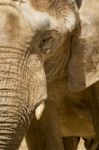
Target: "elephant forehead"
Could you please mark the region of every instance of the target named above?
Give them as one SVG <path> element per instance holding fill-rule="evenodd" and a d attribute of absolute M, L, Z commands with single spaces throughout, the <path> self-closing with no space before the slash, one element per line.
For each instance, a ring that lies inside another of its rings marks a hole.
<path fill-rule="evenodd" d="M 51 18 L 47 12 L 45 10 L 44 12 L 40 11 L 39 10 L 34 8 L 32 4 L 31 4 L 29 0 L 22 1 L 18 0 L 14 1 L 12 0 L 10 1 L 4 0 L 4 2 L 1 2 L 1 0 L 0 1 L 0 5 L 3 6 L 1 7 L 8 6 L 4 9 L 11 13 L 16 14 L 14 15 L 18 17 L 16 18 L 21 18 L 19 19 L 24 20 L 24 22 L 23 20 L 24 24 L 26 24 L 30 25 L 32 30 L 35 31 L 39 30 L 43 30 L 47 29 L 51 26 L 53 26 L 51 22 L 51 20 L 54 20 L 52 21 L 54 25 L 55 19 L 52 19 Z"/>
<path fill-rule="evenodd" d="M 49 17 L 48 17 L 47 13 L 44 13 L 39 11 L 39 12 L 33 9 L 32 5 L 29 3 L 29 0 L 21 0 L 23 1 L 18 0 L 14 1 L 16 0 L 4 0 L 2 1 L 0 0 L 0 4 L 1 8 L 5 6 L 7 6 L 7 8 L 3 8 L 9 12 L 7 13 L 12 12 L 14 14 L 16 14 L 19 18 L 19 15 L 24 15 L 20 17 L 23 18 L 21 17 L 25 17 L 25 21 L 26 19 L 31 25 L 32 23 L 33 28 L 36 27 L 39 29 L 44 28 L 45 28 L 49 27 L 50 23 Z M 12 7 L 12 8 L 10 7 L 11 5 Z"/>
<path fill-rule="evenodd" d="M 21 16 L 22 17 L 29 23 L 33 31 L 34 30 L 40 30 L 53 29 L 60 30 L 62 32 L 66 32 L 66 30 L 67 28 L 70 32 L 75 29 L 77 23 L 77 19 L 75 13 L 76 6 L 72 3 L 71 4 L 71 0 L 58 0 L 60 1 L 52 0 L 32 0 L 4 0 L 2 3 L 1 0 L 0 0 L 0 4 L 13 6 Z M 73 10 L 72 8 L 73 6 Z"/>
<path fill-rule="evenodd" d="M 57 30 L 61 32 L 66 32 L 67 30 L 67 28 L 70 32 L 74 30 L 77 25 L 78 21 L 77 14 L 74 13 L 76 12 L 71 9 L 72 4 L 65 3 L 67 2 L 63 0 L 58 3 L 55 0 L 51 1 L 45 1 L 43 0 L 41 4 L 41 1 L 34 2 L 34 1 L 31 2 L 28 0 L 28 2 L 24 3 L 21 4 L 21 7 L 20 7 L 17 5 L 16 5 L 17 7 L 24 16 L 26 19 L 30 24 L 33 29 L 40 30 L 53 29 Z M 44 9 L 45 8 L 47 9 Z"/>
<path fill-rule="evenodd" d="M 25 22 L 26 22 L 30 25 L 32 30 L 38 32 L 36 31 L 45 30 L 53 30 L 51 29 L 60 30 L 62 33 L 62 30 L 66 31 L 65 26 L 63 20 L 63 18 L 59 19 L 58 19 L 54 16 L 49 14 L 49 12 L 45 11 L 41 11 L 37 9 L 34 8 L 31 4 L 32 3 L 27 2 L 29 3 L 22 3 L 19 8 L 19 4 L 17 2 L 15 6 L 19 12 L 25 20 Z"/>
<path fill-rule="evenodd" d="M 42 12 L 35 10 L 34 11 L 34 7 L 33 9 L 29 3 L 23 3 L 20 8 L 20 12 L 23 14 L 27 21 L 31 24 L 32 28 L 36 28 L 40 30 L 41 29 L 45 29 L 49 27 L 50 25 L 50 19 L 47 13 L 46 12 Z M 19 10 L 19 7 L 18 8 Z"/>

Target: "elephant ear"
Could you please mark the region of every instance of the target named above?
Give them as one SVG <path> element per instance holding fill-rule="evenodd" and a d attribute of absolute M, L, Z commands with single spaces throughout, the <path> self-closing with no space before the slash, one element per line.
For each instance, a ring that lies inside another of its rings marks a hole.
<path fill-rule="evenodd" d="M 75 33 L 72 39 L 71 50 L 71 54 L 68 66 L 68 78 L 69 88 L 73 91 L 77 92 L 82 90 L 90 86 L 96 82 L 99 81 L 99 12 L 98 14 L 99 8 L 99 2 L 96 0 L 91 0 L 89 1 L 83 0 L 81 8 L 80 7 L 79 11 L 81 22 L 80 33 L 76 32 Z"/>

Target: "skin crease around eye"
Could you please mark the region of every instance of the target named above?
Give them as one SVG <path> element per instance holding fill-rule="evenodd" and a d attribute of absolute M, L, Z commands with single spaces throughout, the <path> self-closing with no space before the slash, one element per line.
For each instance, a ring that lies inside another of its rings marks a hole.
<path fill-rule="evenodd" d="M 64 40 L 64 36 L 63 36 L 55 30 L 45 30 L 47 31 L 42 31 L 36 34 L 32 40 L 31 44 L 31 48 L 32 47 L 30 51 L 33 53 L 40 53 L 41 55 L 43 54 L 47 54 L 51 53 L 49 54 L 53 53 L 56 49 L 58 49 L 63 42 Z"/>

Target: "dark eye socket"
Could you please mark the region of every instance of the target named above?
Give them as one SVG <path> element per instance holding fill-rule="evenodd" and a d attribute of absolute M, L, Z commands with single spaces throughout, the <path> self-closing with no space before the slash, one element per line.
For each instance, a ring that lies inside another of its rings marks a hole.
<path fill-rule="evenodd" d="M 45 53 L 49 50 L 53 49 L 53 41 L 54 41 L 53 37 L 49 37 L 45 39 L 42 39 L 40 43 L 40 47 L 43 53 Z"/>
<path fill-rule="evenodd" d="M 46 42 L 50 40 L 51 39 L 53 38 L 51 37 L 47 37 L 49 38 L 43 39 L 43 42 Z"/>
<path fill-rule="evenodd" d="M 47 30 L 49 31 L 43 31 L 36 34 L 33 38 L 33 39 L 31 43 L 32 51 L 36 52 L 41 53 L 47 54 L 54 51 L 55 48 L 56 50 L 56 48 L 59 44 L 60 38 L 59 33 L 58 35 L 57 31 L 52 30 L 52 31 Z"/>
<path fill-rule="evenodd" d="M 42 39 L 40 44 L 43 45 L 48 43 L 46 42 L 49 42 L 52 38 L 53 37 L 49 37 L 45 39 Z"/>

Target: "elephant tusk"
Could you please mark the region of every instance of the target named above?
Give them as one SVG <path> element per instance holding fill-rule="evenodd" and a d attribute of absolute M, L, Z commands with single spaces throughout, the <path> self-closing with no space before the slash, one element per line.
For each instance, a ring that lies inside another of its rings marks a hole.
<path fill-rule="evenodd" d="M 37 120 L 39 120 L 44 110 L 45 106 L 44 100 L 35 110 L 35 116 Z"/>

